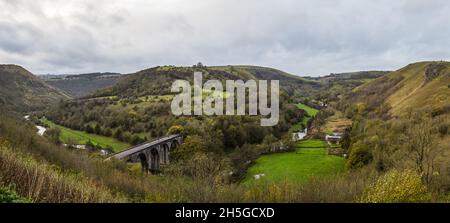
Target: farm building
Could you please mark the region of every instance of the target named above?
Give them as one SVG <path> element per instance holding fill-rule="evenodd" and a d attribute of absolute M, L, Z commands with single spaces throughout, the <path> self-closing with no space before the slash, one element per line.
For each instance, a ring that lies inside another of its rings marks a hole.
<path fill-rule="evenodd" d="M 336 132 L 331 135 L 328 135 L 328 133 L 325 137 L 326 142 L 331 145 L 332 144 L 339 144 L 341 139 L 342 139 L 342 133 L 341 133 Z"/>

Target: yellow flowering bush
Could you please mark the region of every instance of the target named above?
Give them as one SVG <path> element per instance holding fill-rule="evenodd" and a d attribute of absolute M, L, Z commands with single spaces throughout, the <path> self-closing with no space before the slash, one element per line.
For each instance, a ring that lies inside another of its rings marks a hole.
<path fill-rule="evenodd" d="M 411 203 L 422 202 L 426 202 L 431 200 L 431 195 L 428 191 L 427 187 L 422 183 L 421 178 L 419 174 L 412 170 L 393 170 L 378 178 L 375 183 L 368 187 L 362 196 L 358 200 L 358 202 L 367 203 L 398 203 L 407 202 Z"/>

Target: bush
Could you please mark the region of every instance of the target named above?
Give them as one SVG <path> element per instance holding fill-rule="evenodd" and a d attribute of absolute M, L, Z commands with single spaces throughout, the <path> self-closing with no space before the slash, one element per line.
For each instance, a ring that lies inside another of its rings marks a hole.
<path fill-rule="evenodd" d="M 199 153 L 203 153 L 207 152 L 207 146 L 206 141 L 200 136 L 196 135 L 193 135 L 186 137 L 183 144 L 179 145 L 176 149 L 172 151 L 171 156 L 174 160 L 187 160 L 191 158 L 196 154 Z"/>
<path fill-rule="evenodd" d="M 175 126 L 170 127 L 168 131 L 168 135 L 178 134 L 182 134 L 184 133 L 184 129 L 183 126 L 177 125 L 173 125 Z"/>
<path fill-rule="evenodd" d="M 50 128 L 45 132 L 45 136 L 47 136 L 50 140 L 51 141 L 56 144 L 60 144 L 61 143 L 60 140 L 61 130 L 58 128 Z"/>
<path fill-rule="evenodd" d="M 358 201 L 364 203 L 409 203 L 426 202 L 431 200 L 431 195 L 428 191 L 426 186 L 422 183 L 421 176 L 414 171 L 410 170 L 398 171 L 400 170 L 393 170 L 378 178 L 374 184 L 368 187 Z"/>
<path fill-rule="evenodd" d="M 350 152 L 349 157 L 347 161 L 346 166 L 348 169 L 355 169 L 360 168 L 368 164 L 372 161 L 373 157 L 373 156 L 369 149 L 361 142 L 358 142 L 353 145 L 352 146 Z"/>
<path fill-rule="evenodd" d="M 23 198 L 16 193 L 12 188 L 8 187 L 0 187 L 0 203 L 30 203 L 31 201 L 27 199 Z"/>
<path fill-rule="evenodd" d="M 442 136 L 443 136 L 447 135 L 449 131 L 448 132 L 449 126 L 446 124 L 441 124 L 438 128 L 438 130 L 441 135 Z"/>

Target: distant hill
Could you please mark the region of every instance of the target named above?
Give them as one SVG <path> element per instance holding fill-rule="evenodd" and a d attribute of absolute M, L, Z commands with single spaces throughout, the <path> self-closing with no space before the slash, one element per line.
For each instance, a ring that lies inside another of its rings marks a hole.
<path fill-rule="evenodd" d="M 49 105 L 62 99 L 67 99 L 70 97 L 55 88 L 50 86 L 22 67 L 15 65 L 0 65 L 0 107 L 17 112 L 31 111 L 44 109 Z"/>
<path fill-rule="evenodd" d="M 356 71 L 356 72 L 334 73 L 328 74 L 330 75 L 315 77 L 307 76 L 303 77 L 304 79 L 312 81 L 316 81 L 322 83 L 327 84 L 334 81 L 366 81 L 375 79 L 385 75 L 391 72 L 392 71 Z"/>
<path fill-rule="evenodd" d="M 355 101 L 364 102 L 369 110 L 377 110 L 382 113 L 388 112 L 392 115 L 397 116 L 411 109 L 422 109 L 447 111 L 450 110 L 450 62 L 419 62 L 407 66 L 403 68 L 388 74 L 373 81 L 365 83 L 354 90 L 350 98 L 351 101 Z"/>
<path fill-rule="evenodd" d="M 288 73 L 277 69 L 265 67 L 244 65 L 230 65 L 228 66 L 210 67 L 210 69 L 217 69 L 226 71 L 243 77 L 243 79 L 249 78 L 249 79 L 272 80 L 279 80 L 281 86 L 288 94 L 293 95 L 297 95 L 303 97 L 310 96 L 318 91 L 322 86 L 320 83 L 314 80 L 309 80 L 305 78 Z"/>
<path fill-rule="evenodd" d="M 52 86 L 60 89 L 68 94 L 73 97 L 83 97 L 88 95 L 100 89 L 112 86 L 117 83 L 121 76 L 121 74 L 117 73 L 87 73 L 89 74 L 69 75 L 43 75 L 39 76 L 43 81 Z"/>
<path fill-rule="evenodd" d="M 311 79 L 319 81 L 323 83 L 327 83 L 331 81 L 342 80 L 362 80 L 360 81 L 375 79 L 383 76 L 391 72 L 389 71 L 360 71 L 356 72 L 338 73 L 332 73 L 329 75 L 321 77 L 313 78 Z"/>
<path fill-rule="evenodd" d="M 128 74 L 118 81 L 116 85 L 99 91 L 94 94 L 96 97 L 105 96 L 121 96 L 125 97 L 132 96 L 157 95 L 164 95 L 170 93 L 170 88 L 173 82 L 178 79 L 193 81 L 193 73 L 196 71 L 202 72 L 205 80 L 213 79 L 222 81 L 229 80 L 235 80 L 239 79 L 246 80 L 252 79 L 257 80 L 280 80 L 281 87 L 289 94 L 301 94 L 305 95 L 320 90 L 321 84 L 315 81 L 309 80 L 274 69 L 254 66 L 225 66 L 203 67 L 185 67 L 161 66 L 140 71 L 132 74 Z"/>

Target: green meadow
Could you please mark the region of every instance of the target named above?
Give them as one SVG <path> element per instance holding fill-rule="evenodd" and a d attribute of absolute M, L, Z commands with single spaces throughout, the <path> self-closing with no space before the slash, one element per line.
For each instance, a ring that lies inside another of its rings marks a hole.
<path fill-rule="evenodd" d="M 306 140 L 300 142 L 294 152 L 278 153 L 268 155 L 264 155 L 257 159 L 254 164 L 248 169 L 247 176 L 243 183 L 246 184 L 251 184 L 260 182 L 275 183 L 289 182 L 294 183 L 306 183 L 313 177 L 332 177 L 344 171 L 344 158 L 336 156 L 328 155 L 326 146 L 324 142 L 320 140 Z M 253 177 L 258 174 L 264 174 L 264 176 L 257 180 Z"/>
<path fill-rule="evenodd" d="M 116 139 L 109 137 L 102 136 L 94 134 L 91 134 L 81 131 L 70 129 L 60 125 L 58 125 L 50 121 L 45 118 L 41 118 L 41 122 L 47 125 L 52 128 L 59 128 L 61 131 L 60 139 L 62 143 L 69 143 L 71 142 L 77 144 L 82 145 L 86 144 L 89 140 L 95 145 L 99 145 L 104 148 L 111 146 L 114 152 L 118 152 L 130 147 L 132 146 L 127 143 L 121 142 Z"/>
<path fill-rule="evenodd" d="M 295 132 L 297 132 L 302 130 L 301 126 L 302 123 L 304 127 L 305 125 L 306 126 L 309 120 L 316 115 L 319 111 L 319 110 L 313 108 L 301 103 L 295 105 L 300 109 L 304 110 L 309 116 L 310 117 L 304 117 L 304 119 L 300 121 L 302 122 L 297 123 L 292 126 L 292 130 Z"/>

